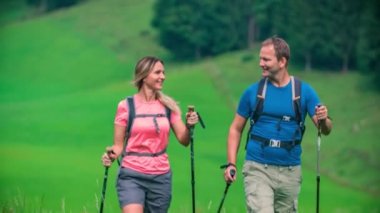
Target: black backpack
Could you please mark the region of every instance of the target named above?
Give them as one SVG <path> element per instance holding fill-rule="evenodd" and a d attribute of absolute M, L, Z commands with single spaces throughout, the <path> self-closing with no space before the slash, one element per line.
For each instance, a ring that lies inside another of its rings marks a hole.
<path fill-rule="evenodd" d="M 260 116 L 264 114 L 278 119 L 283 120 L 290 121 L 288 120 L 294 119 L 298 123 L 299 129 L 298 127 L 294 135 L 294 138 L 299 130 L 301 132 L 301 140 L 295 140 L 295 138 L 289 143 L 283 143 L 285 149 L 289 150 L 300 143 L 305 130 L 305 126 L 302 120 L 301 105 L 301 81 L 297 78 L 291 77 L 292 91 L 293 107 L 295 114 L 294 118 L 287 116 L 280 116 L 268 114 L 263 112 L 263 107 L 266 93 L 268 78 L 263 78 L 260 80 L 257 92 L 256 101 L 255 107 L 250 116 L 250 127 L 248 131 L 247 136 L 245 148 L 246 149 L 249 139 L 253 137 L 255 139 L 259 141 L 263 142 L 263 146 L 268 145 L 276 142 L 269 139 L 265 139 L 255 135 L 251 135 L 251 131 L 253 127 L 258 120 Z"/>
<path fill-rule="evenodd" d="M 139 156 L 146 156 L 155 157 L 160 155 L 166 153 L 166 148 L 159 152 L 155 153 L 150 153 L 130 152 L 126 152 L 126 148 L 132 126 L 133 126 L 133 122 L 136 117 L 152 117 L 153 119 L 154 124 L 156 128 L 157 133 L 159 133 L 159 127 L 156 118 L 159 117 L 167 117 L 170 125 L 171 111 L 169 108 L 165 106 L 165 114 L 136 114 L 134 101 L 133 97 L 130 96 L 126 98 L 126 101 L 128 105 L 129 113 L 128 117 L 128 121 L 125 134 L 123 150 L 122 154 L 121 159 L 122 160 L 124 156 L 130 155 Z"/>

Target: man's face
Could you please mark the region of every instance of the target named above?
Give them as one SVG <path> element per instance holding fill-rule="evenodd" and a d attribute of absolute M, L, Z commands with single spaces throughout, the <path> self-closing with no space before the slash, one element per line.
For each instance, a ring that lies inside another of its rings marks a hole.
<path fill-rule="evenodd" d="M 271 77 L 277 74 L 281 67 L 281 65 L 277 59 L 276 55 L 275 54 L 274 46 L 271 44 L 262 46 L 260 52 L 260 66 L 262 69 L 262 76 L 265 77 Z"/>

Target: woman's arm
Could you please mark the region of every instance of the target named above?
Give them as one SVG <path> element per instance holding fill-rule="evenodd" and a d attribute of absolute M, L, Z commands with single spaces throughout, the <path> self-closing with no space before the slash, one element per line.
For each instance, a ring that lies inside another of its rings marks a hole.
<path fill-rule="evenodd" d="M 113 146 L 109 147 L 106 148 L 106 152 L 104 153 L 102 157 L 103 165 L 108 167 L 111 166 L 112 162 L 120 156 L 123 150 L 124 143 L 125 131 L 126 127 L 121 125 L 115 124 L 114 129 L 114 142 Z"/>
<path fill-rule="evenodd" d="M 196 112 L 189 112 L 187 113 L 186 114 L 186 121 L 187 125 L 185 125 L 181 118 L 180 120 L 179 120 L 173 124 L 172 123 L 172 128 L 175 135 L 177 139 L 182 145 L 187 146 L 188 146 L 190 142 L 190 138 L 189 133 L 190 133 L 189 128 L 192 128 L 198 121 L 199 120 L 198 115 Z"/>

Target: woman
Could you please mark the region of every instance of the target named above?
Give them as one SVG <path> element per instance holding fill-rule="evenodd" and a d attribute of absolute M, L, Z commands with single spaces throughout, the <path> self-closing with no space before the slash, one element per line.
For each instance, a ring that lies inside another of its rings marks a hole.
<path fill-rule="evenodd" d="M 134 84 L 139 91 L 133 96 L 135 115 L 127 142 L 124 148 L 124 140 L 126 136 L 126 128 L 128 121 L 129 107 L 125 100 L 120 101 L 115 118 L 114 137 L 114 146 L 106 148 L 106 152 L 102 157 L 103 165 L 109 167 L 115 159 L 122 155 L 121 166 L 117 182 L 117 190 L 120 204 L 123 213 L 154 212 L 167 212 L 169 208 L 171 199 L 171 172 L 166 149 L 168 142 L 170 129 L 171 127 L 177 139 L 182 145 L 187 146 L 190 140 L 188 127 L 194 126 L 198 121 L 198 117 L 196 112 L 188 112 L 186 115 L 186 125 L 182 122 L 180 109 L 174 100 L 161 92 L 165 78 L 165 73 L 163 61 L 155 57 L 144 57 L 136 64 L 135 71 Z M 170 116 L 156 116 L 168 114 L 166 109 L 170 109 Z"/>

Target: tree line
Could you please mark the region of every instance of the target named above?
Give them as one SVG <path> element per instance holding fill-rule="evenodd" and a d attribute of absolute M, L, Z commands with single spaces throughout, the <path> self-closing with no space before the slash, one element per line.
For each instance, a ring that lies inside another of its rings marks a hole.
<path fill-rule="evenodd" d="M 204 57 L 213 56 L 233 50 L 251 49 L 259 42 L 274 35 L 280 36 L 287 40 L 291 47 L 292 62 L 299 65 L 304 66 L 304 70 L 309 71 L 313 69 L 340 71 L 344 73 L 350 70 L 360 70 L 366 73 L 374 74 L 376 81 L 380 80 L 380 28 L 380 1 L 374 0 L 350 1 L 342 0 L 289 0 L 226 0 L 222 1 L 216 0 L 156 0 L 154 4 L 154 16 L 151 24 L 159 31 L 159 42 L 171 52 L 177 59 L 186 60 L 200 59 Z M 74 5 L 84 0 L 24 0 L 30 5 L 42 13 Z"/>
<path fill-rule="evenodd" d="M 228 51 L 253 48 L 256 43 L 274 35 L 282 37 L 287 40 L 291 47 L 292 53 L 292 61 L 303 65 L 305 70 L 310 70 L 314 68 L 335 70 L 343 72 L 354 69 L 358 69 L 368 72 L 380 72 L 379 58 L 380 54 L 380 11 L 379 2 L 375 0 L 349 1 L 343 0 L 290 0 L 226 0 L 222 1 L 216 0 L 156 0 L 154 7 L 154 16 L 152 24 L 158 31 L 160 43 L 180 59 L 198 59 L 209 56 L 214 56 Z"/>
<path fill-rule="evenodd" d="M 72 6 L 76 4 L 82 0 L 26 0 L 26 3 L 29 5 L 38 9 L 38 12 L 42 13 L 52 11 L 60 8 Z"/>

